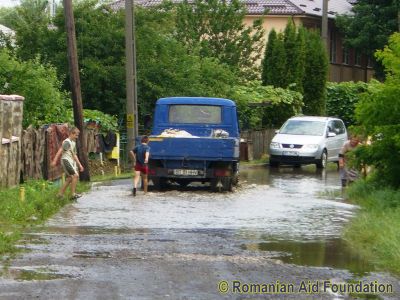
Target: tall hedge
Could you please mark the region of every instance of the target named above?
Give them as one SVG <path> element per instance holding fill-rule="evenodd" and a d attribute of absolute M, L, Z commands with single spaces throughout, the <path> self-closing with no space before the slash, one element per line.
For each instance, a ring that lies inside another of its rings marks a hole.
<path fill-rule="evenodd" d="M 314 31 L 308 31 L 307 36 L 305 63 L 305 71 L 303 81 L 304 97 L 303 101 L 304 101 L 303 113 L 307 115 L 325 115 L 326 111 L 326 86 L 328 71 L 328 60 L 326 50 L 318 33 Z"/>
<path fill-rule="evenodd" d="M 346 126 L 355 125 L 356 122 L 355 117 L 355 109 L 356 105 L 359 101 L 362 93 L 366 92 L 368 89 L 368 84 L 364 82 L 347 82 L 335 83 L 331 82 L 327 84 L 327 94 L 326 111 L 328 116 L 335 116 L 340 118 L 345 122 Z"/>

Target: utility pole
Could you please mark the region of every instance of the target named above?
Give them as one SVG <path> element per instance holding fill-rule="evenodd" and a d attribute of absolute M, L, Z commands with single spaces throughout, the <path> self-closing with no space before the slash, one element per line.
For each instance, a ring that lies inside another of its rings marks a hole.
<path fill-rule="evenodd" d="M 126 57 L 126 110 L 127 116 L 126 120 L 127 124 L 127 144 L 126 153 L 133 149 L 135 144 L 135 140 L 138 135 L 138 116 L 137 101 L 136 58 L 135 35 L 135 21 L 133 0 L 125 0 L 125 35 Z"/>
<path fill-rule="evenodd" d="M 321 37 L 323 41 L 326 48 L 327 53 L 329 49 L 328 44 L 328 0 L 321 0 L 323 1 L 322 14 L 321 34 Z"/>
<path fill-rule="evenodd" d="M 79 135 L 77 151 L 78 151 L 78 156 L 81 163 L 85 170 L 80 175 L 80 179 L 84 181 L 90 181 L 90 175 L 89 171 L 87 151 L 83 133 L 83 112 L 80 79 L 79 73 L 77 52 L 74 19 L 72 5 L 72 0 L 63 0 L 65 17 L 65 22 L 67 34 L 67 38 L 68 56 L 70 79 L 73 106 L 74 122 L 75 126 L 80 130 L 81 134 Z"/>
<path fill-rule="evenodd" d="M 400 2 L 399 0 L 395 0 L 397 11 L 397 16 L 398 30 L 400 33 L 400 5 L 399 1 Z"/>

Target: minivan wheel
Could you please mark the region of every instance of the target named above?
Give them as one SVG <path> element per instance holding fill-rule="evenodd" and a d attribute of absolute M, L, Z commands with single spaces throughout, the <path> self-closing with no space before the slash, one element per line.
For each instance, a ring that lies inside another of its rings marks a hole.
<path fill-rule="evenodd" d="M 326 168 L 327 162 L 327 152 L 325 148 L 321 155 L 321 157 L 318 161 L 317 159 L 316 166 L 317 168 L 322 169 Z"/>
<path fill-rule="evenodd" d="M 270 160 L 269 162 L 269 166 L 275 168 L 279 167 L 279 162 L 277 161 Z"/>

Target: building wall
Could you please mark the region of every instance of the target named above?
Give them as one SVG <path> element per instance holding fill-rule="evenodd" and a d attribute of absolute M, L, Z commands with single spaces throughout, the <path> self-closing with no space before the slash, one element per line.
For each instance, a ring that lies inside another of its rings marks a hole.
<path fill-rule="evenodd" d="M 333 82 L 352 81 L 363 81 L 367 82 L 373 78 L 373 71 L 372 66 L 368 66 L 368 59 L 364 56 L 360 56 L 352 49 L 345 51 L 343 44 L 343 38 L 338 31 L 334 24 L 334 20 L 329 20 L 328 27 L 328 43 L 330 66 L 329 64 L 328 80 Z M 287 24 L 289 16 L 277 15 L 267 15 L 263 17 L 263 28 L 265 31 L 265 44 L 271 30 L 274 28 L 276 32 L 283 32 Z M 293 20 L 296 26 L 302 25 L 307 28 L 320 30 L 321 24 L 321 20 L 319 17 L 299 16 L 293 16 Z M 260 18 L 260 16 L 246 16 L 244 22 L 246 26 L 251 26 L 256 19 Z M 344 58 L 346 51 L 347 53 L 347 59 Z M 261 64 L 261 60 L 257 62 Z"/>

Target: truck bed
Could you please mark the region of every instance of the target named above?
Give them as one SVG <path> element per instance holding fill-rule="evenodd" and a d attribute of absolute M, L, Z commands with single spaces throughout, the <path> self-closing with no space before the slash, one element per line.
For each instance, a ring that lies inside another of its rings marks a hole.
<path fill-rule="evenodd" d="M 239 159 L 239 142 L 238 138 L 222 138 L 200 137 L 196 138 L 180 137 L 166 137 L 150 136 L 150 141 L 149 145 L 151 148 L 150 154 L 152 159 L 185 160 L 209 160 L 213 161 Z"/>

